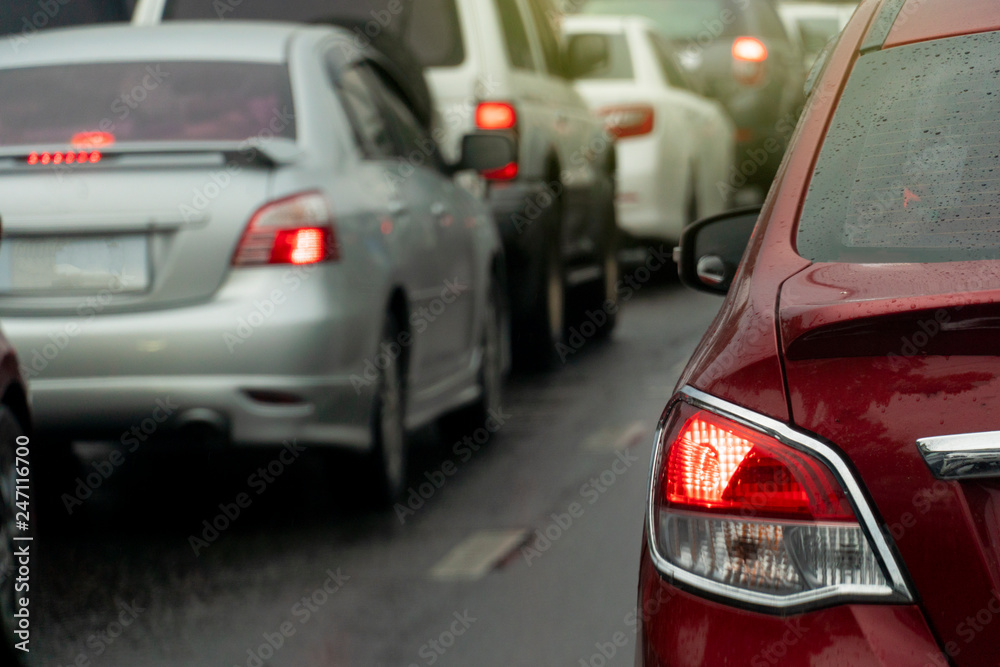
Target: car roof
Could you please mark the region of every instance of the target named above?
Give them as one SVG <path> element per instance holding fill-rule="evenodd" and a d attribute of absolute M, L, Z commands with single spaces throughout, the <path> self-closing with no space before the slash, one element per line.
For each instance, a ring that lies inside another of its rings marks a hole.
<path fill-rule="evenodd" d="M 910 43 L 966 34 L 1000 30 L 1000 4 L 993 0 L 907 0 L 902 6 L 884 43 L 883 49 Z M 893 4 L 899 5 L 893 0 L 883 0 L 881 11 L 891 10 Z"/>
<path fill-rule="evenodd" d="M 573 15 L 563 17 L 562 24 L 565 31 L 571 33 L 575 33 L 584 31 L 598 33 L 621 33 L 630 25 L 637 25 L 656 30 L 656 23 L 642 16 L 634 15 Z"/>
<path fill-rule="evenodd" d="M 209 60 L 282 63 L 287 61 L 290 38 L 299 31 L 321 31 L 333 32 L 333 28 L 280 23 L 227 21 L 223 22 L 181 22 L 152 26 L 133 26 L 126 24 L 48 30 L 31 36 L 15 35 L 0 40 L 0 51 L 5 53 L 2 67 L 35 66 L 90 62 Z"/>

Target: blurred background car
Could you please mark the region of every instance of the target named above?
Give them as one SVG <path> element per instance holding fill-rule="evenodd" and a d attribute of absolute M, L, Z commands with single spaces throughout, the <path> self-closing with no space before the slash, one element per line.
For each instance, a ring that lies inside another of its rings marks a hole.
<path fill-rule="evenodd" d="M 857 8 L 857 2 L 781 2 L 778 6 L 779 13 L 791 38 L 797 42 L 802 53 L 805 70 L 809 71 L 819 55 L 830 40 L 839 35 Z"/>
<path fill-rule="evenodd" d="M 577 16 L 562 21 L 570 55 L 588 51 L 603 62 L 576 81 L 577 89 L 595 112 L 605 120 L 607 133 L 616 139 L 618 175 L 618 224 L 636 246 L 654 240 L 676 244 L 684 227 L 703 216 L 714 215 L 728 208 L 727 190 L 718 186 L 727 182 L 734 157 L 734 126 L 719 103 L 702 97 L 677 64 L 672 48 L 656 31 L 654 23 L 641 17 Z"/>
<path fill-rule="evenodd" d="M 834 48 L 817 89 L 840 94 L 814 96 L 766 208 L 716 217 L 688 229 L 680 249 L 681 276 L 687 286 L 728 295 L 718 318 L 697 347 L 661 419 L 650 484 L 640 579 L 640 666 L 685 663 L 696 633 L 701 664 L 837 664 L 849 653 L 851 665 L 994 665 L 1000 652 L 1000 633 L 986 628 L 998 607 L 1000 464 L 1000 359 L 995 341 L 1000 288 L 998 84 L 1000 5 L 982 0 L 871 0 L 862 4 Z"/>
<path fill-rule="evenodd" d="M 39 433 L 54 441 L 109 439 L 134 450 L 150 439 L 265 447 L 287 442 L 343 448 L 364 454 L 374 496 L 394 498 L 405 480 L 407 431 L 460 409 L 496 409 L 507 359 L 502 247 L 486 206 L 452 181 L 458 170 L 501 167 L 513 157 L 509 140 L 473 135 L 464 142 L 467 163 L 447 164 L 375 50 L 354 48 L 351 33 L 322 26 L 203 23 L 183 26 L 83 28 L 37 35 L 0 66 L 0 96 L 0 188 L 6 235 L 0 254 L 0 314 L 31 378 Z M 73 465 L 66 446 L 46 453 L 51 467 Z"/>
<path fill-rule="evenodd" d="M 26 437 L 31 430 L 31 415 L 29 407 L 27 386 L 19 370 L 19 364 L 16 351 L 0 331 L 0 633 L 0 662 L 5 665 L 19 665 L 19 652 L 12 647 L 19 640 L 15 637 L 16 621 L 15 614 L 21 606 L 17 599 L 25 597 L 25 591 L 15 591 L 15 584 L 17 579 L 15 553 L 17 546 L 23 546 L 25 542 L 16 542 L 14 537 L 34 537 L 37 516 L 32 519 L 30 509 L 35 494 L 30 484 L 30 467 L 41 456 Z M 29 456 L 17 461 L 19 448 L 29 450 Z M 18 527 L 18 520 L 28 519 L 28 531 Z"/>
<path fill-rule="evenodd" d="M 531 368 L 553 365 L 568 322 L 596 309 L 606 313 L 599 335 L 608 336 L 615 324 L 618 274 L 614 206 L 614 151 L 602 135 L 602 126 L 574 89 L 565 52 L 554 23 L 558 15 L 547 0 L 434 0 L 420 5 L 379 0 L 297 0 L 280 4 L 259 0 L 245 0 L 223 6 L 206 0 L 139 0 L 134 16 L 136 25 L 191 19 L 263 19 L 354 24 L 355 43 L 364 43 L 374 35 L 406 47 L 423 67 L 435 100 L 438 122 L 435 132 L 446 158 L 456 158 L 462 135 L 479 130 L 511 137 L 517 145 L 516 158 L 503 168 L 482 173 L 490 184 L 488 197 L 504 241 L 509 302 L 514 324 L 515 358 Z"/>
<path fill-rule="evenodd" d="M 775 175 L 801 110 L 805 73 L 797 46 L 789 37 L 772 0 L 586 0 L 579 9 L 582 14 L 612 15 L 635 14 L 649 18 L 678 54 L 680 63 L 708 96 L 722 103 L 737 128 L 736 173 L 727 180 L 728 187 L 738 191 L 738 203 L 751 203 L 762 199 Z"/>

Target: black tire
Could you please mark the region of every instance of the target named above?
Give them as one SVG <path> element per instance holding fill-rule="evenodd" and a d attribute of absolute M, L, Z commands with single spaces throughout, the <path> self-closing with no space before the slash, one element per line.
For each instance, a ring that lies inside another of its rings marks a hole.
<path fill-rule="evenodd" d="M 404 424 L 405 408 L 405 368 L 400 355 L 392 353 L 392 349 L 398 349 L 398 338 L 401 330 L 394 317 L 389 315 L 383 330 L 379 346 L 379 374 L 377 379 L 371 421 L 372 450 L 366 457 L 363 464 L 372 502 L 377 506 L 389 506 L 402 496 L 407 480 L 408 454 L 407 436 Z"/>
<path fill-rule="evenodd" d="M 24 430 L 12 411 L 7 406 L 0 406 L 0 627 L 3 637 L 0 643 L 0 663 L 7 665 L 21 665 L 28 664 L 21 659 L 23 653 L 12 648 L 17 641 L 14 635 L 16 603 L 15 578 L 15 544 L 34 544 L 30 542 L 15 543 L 14 536 L 34 537 L 36 518 L 33 508 L 34 490 L 30 484 L 27 489 L 28 503 L 28 530 L 18 530 L 17 525 L 17 494 L 15 462 L 18 439 L 24 435 Z M 33 477 L 33 470 L 29 467 L 29 482 Z M 37 457 L 29 456 L 29 461 L 33 464 Z"/>
<path fill-rule="evenodd" d="M 541 371 L 553 369 L 559 360 L 559 347 L 563 343 L 566 326 L 567 304 L 567 292 L 564 268 L 559 239 L 559 233 L 557 225 L 547 236 L 542 265 L 534 291 L 536 295 L 535 306 L 524 325 L 525 334 L 518 339 L 519 357 L 528 371 Z M 562 210 L 558 204 L 552 204 L 557 207 L 552 216 L 561 222 Z"/>
<path fill-rule="evenodd" d="M 501 288 L 495 279 L 490 286 L 480 345 L 482 361 L 478 373 L 478 382 L 480 390 L 480 398 L 472 405 L 445 417 L 441 425 L 443 431 L 449 440 L 471 435 L 478 429 L 486 428 L 490 436 L 493 432 L 487 427 L 492 416 L 501 414 L 503 394 L 505 352 L 504 347 L 508 338 L 505 331 L 505 321 Z"/>
<path fill-rule="evenodd" d="M 599 255 L 597 259 L 600 271 L 599 278 L 581 287 L 573 324 L 578 327 L 588 323 L 596 328 L 596 332 L 591 338 L 595 340 L 605 340 L 610 337 L 617 324 L 620 305 L 618 289 L 621 272 L 619 261 L 620 240 L 615 209 L 614 180 L 612 179 L 611 193 L 608 201 L 604 203 L 605 213 L 602 219 L 603 227 L 603 237 L 599 242 Z"/>
<path fill-rule="evenodd" d="M 70 528 L 73 521 L 86 514 L 88 500 L 76 497 L 76 488 L 80 474 L 80 462 L 73 453 L 71 440 L 43 440 L 33 439 L 32 446 L 34 456 L 32 471 L 36 492 L 33 504 L 42 518 L 42 529 L 43 537 L 48 534 L 62 532 Z M 67 507 L 66 497 L 71 499 L 71 507 Z"/>

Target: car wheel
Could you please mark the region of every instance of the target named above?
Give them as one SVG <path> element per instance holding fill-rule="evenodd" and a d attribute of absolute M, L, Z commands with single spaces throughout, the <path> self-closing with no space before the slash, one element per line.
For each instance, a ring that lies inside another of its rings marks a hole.
<path fill-rule="evenodd" d="M 473 434 L 476 430 L 484 428 L 491 416 L 501 414 L 504 377 L 504 345 L 506 340 L 501 292 L 499 284 L 493 281 L 490 288 L 484 318 L 480 349 L 481 362 L 478 374 L 480 397 L 475 404 L 447 416 L 441 424 L 445 435 L 450 439 L 454 437 L 459 439 Z"/>
<path fill-rule="evenodd" d="M 15 537 L 34 537 L 35 518 L 29 513 L 27 522 L 30 528 L 26 531 L 17 529 L 17 495 L 16 452 L 18 438 L 24 435 L 23 429 L 10 409 L 0 405 L 0 624 L 3 634 L 3 641 L 0 647 L 0 658 L 6 657 L 2 664 L 20 665 L 17 654 L 13 647 L 15 641 L 14 632 L 16 628 L 15 555 Z M 29 500 L 34 498 L 30 485 L 27 491 Z"/>
<path fill-rule="evenodd" d="M 407 440 L 404 423 L 405 409 L 405 372 L 399 356 L 389 352 L 395 346 L 400 330 L 394 318 L 390 316 L 385 326 L 380 342 L 379 373 L 376 383 L 371 425 L 373 446 L 366 462 L 373 500 L 380 505 L 390 504 L 401 497 L 406 481 L 408 455 Z"/>

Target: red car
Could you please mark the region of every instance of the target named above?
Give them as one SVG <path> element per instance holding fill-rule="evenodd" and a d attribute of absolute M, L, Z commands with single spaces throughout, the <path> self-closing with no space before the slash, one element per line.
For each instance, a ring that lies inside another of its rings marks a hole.
<path fill-rule="evenodd" d="M 684 283 L 729 296 L 687 367 L 661 420 L 654 457 L 640 573 L 638 665 L 955 665 L 998 665 L 1000 652 L 1000 4 L 993 0 L 870 0 L 863 2 L 822 67 L 783 165 L 762 211 L 740 211 L 697 223 L 686 232 L 678 253 Z"/>

